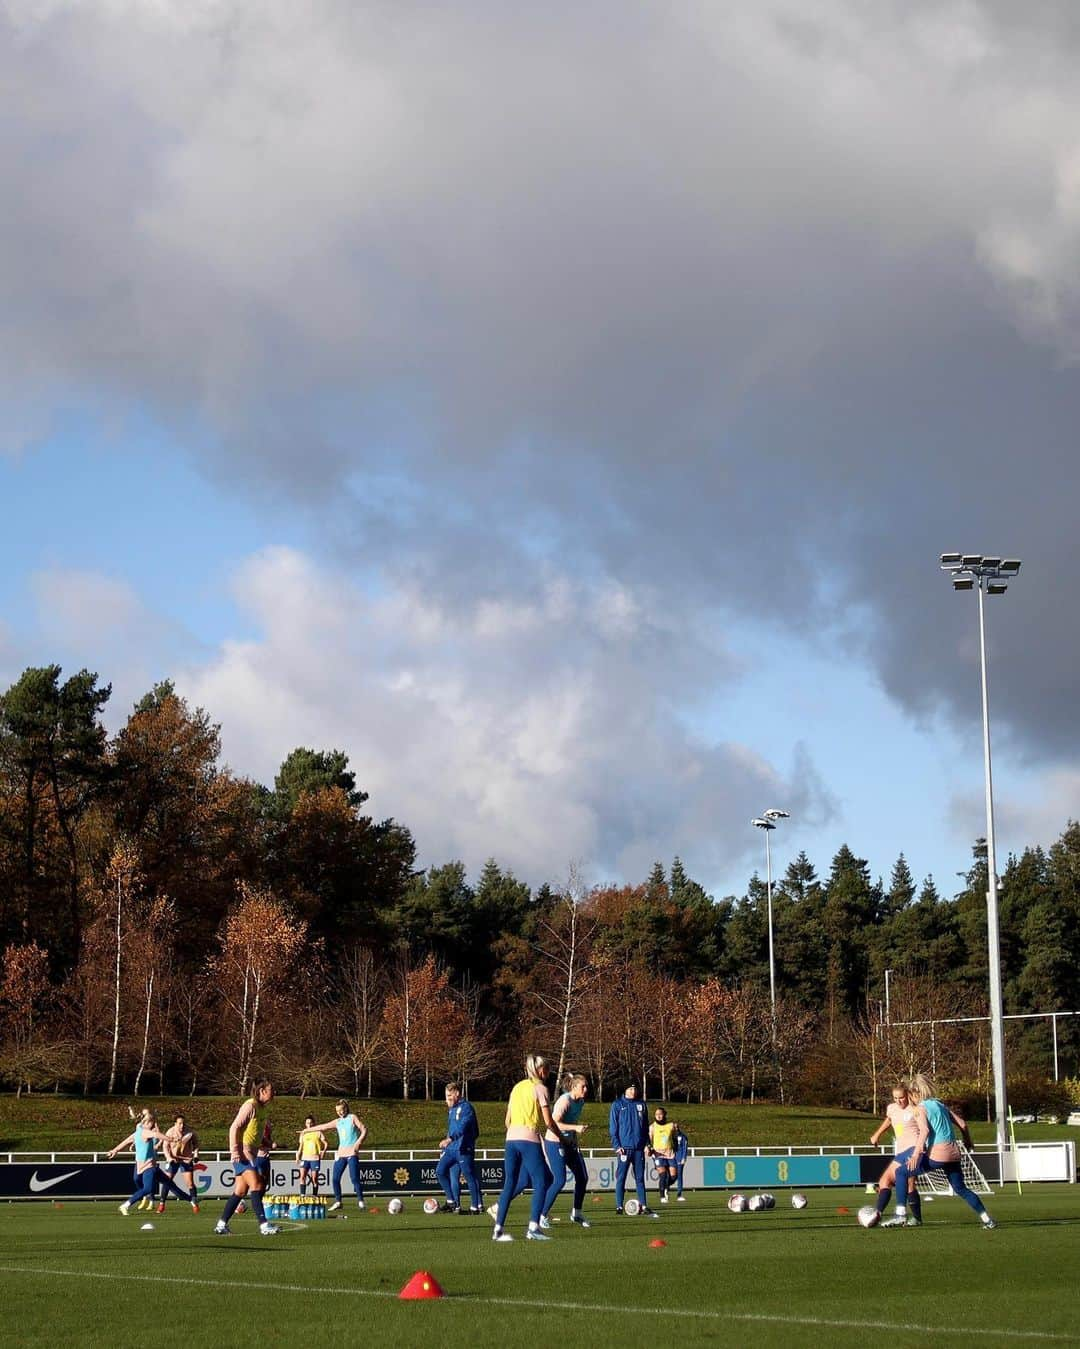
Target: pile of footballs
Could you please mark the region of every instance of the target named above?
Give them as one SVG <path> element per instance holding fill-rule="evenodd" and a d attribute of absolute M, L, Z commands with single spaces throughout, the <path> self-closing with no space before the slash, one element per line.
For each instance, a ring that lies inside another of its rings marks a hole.
<path fill-rule="evenodd" d="M 740 1193 L 736 1193 L 730 1196 L 727 1206 L 732 1213 L 756 1212 L 772 1210 L 776 1205 L 776 1199 L 771 1193 L 765 1193 L 755 1194 L 748 1197 Z M 800 1193 L 793 1193 L 790 1201 L 793 1208 L 797 1210 L 804 1209 L 807 1205 L 808 1201 L 806 1196 Z"/>

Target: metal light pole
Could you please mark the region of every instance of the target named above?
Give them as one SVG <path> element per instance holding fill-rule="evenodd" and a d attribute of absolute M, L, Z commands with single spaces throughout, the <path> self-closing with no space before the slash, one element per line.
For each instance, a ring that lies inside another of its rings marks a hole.
<path fill-rule="evenodd" d="M 776 821 L 790 817 L 788 812 L 772 808 L 750 821 L 752 825 L 765 831 L 767 871 L 767 905 L 770 995 L 772 1015 L 775 1030 L 776 1004 L 774 943 L 772 897 L 770 833 L 776 828 Z"/>
<path fill-rule="evenodd" d="M 984 759 L 987 863 L 988 876 L 987 909 L 991 1052 L 995 1084 L 996 1141 L 999 1155 L 1007 1150 L 1007 1099 L 1005 1067 L 1004 1021 L 1000 953 L 998 902 L 998 880 L 996 866 L 985 631 L 984 596 L 1006 593 L 1008 580 L 1018 575 L 1021 560 L 958 553 L 942 553 L 941 568 L 951 574 L 953 587 L 958 591 L 977 589 L 978 599 Z"/>

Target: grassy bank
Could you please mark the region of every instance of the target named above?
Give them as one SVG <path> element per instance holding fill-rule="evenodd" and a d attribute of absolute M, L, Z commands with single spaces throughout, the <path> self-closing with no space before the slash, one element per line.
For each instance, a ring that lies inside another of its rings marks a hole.
<path fill-rule="evenodd" d="M 848 1144 L 866 1143 L 877 1122 L 874 1117 L 853 1111 L 823 1107 L 721 1104 L 679 1105 L 670 1108 L 695 1145 L 754 1146 Z M 0 1095 L 0 1151 L 70 1151 L 107 1149 L 124 1136 L 130 1127 L 126 1108 L 130 1098 Z M 441 1102 L 358 1098 L 352 1104 L 369 1127 L 369 1147 L 432 1147 L 445 1131 L 446 1113 Z M 132 1104 L 152 1103 L 162 1120 L 183 1112 L 207 1149 L 224 1148 L 229 1124 L 237 1107 L 237 1097 L 145 1097 Z M 271 1112 L 278 1143 L 287 1148 L 309 1112 L 321 1121 L 333 1118 L 335 1098 L 277 1097 Z M 504 1102 L 476 1102 L 483 1147 L 498 1147 L 503 1137 Z M 608 1103 L 589 1103 L 584 1118 L 593 1128 L 585 1143 L 605 1146 Z M 1030 1125 L 1016 1129 L 1021 1142 L 1080 1135 L 1064 1126 Z M 993 1125 L 978 1123 L 971 1125 L 976 1141 L 993 1140 Z"/>

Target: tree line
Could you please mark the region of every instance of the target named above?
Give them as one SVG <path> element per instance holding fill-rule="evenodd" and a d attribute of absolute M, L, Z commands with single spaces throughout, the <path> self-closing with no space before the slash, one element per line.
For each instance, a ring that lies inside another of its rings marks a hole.
<path fill-rule="evenodd" d="M 244 1090 L 254 1070 L 271 1071 L 284 1090 L 430 1096 L 448 1076 L 494 1094 L 515 1077 L 523 1046 L 540 1044 L 559 1066 L 585 1070 L 601 1097 L 633 1076 L 660 1097 L 874 1103 L 891 1076 L 936 1065 L 976 1099 L 990 1099 L 987 1013 L 986 852 L 976 844 L 960 893 L 944 897 L 929 877 L 917 884 L 901 852 L 886 885 L 845 845 L 822 876 L 801 852 L 773 886 L 777 1002 L 769 997 L 766 888 L 756 873 L 741 897 L 711 898 L 677 858 L 633 884 L 585 887 L 572 869 L 533 890 L 492 858 L 472 883 L 459 861 L 418 871 L 414 836 L 399 820 L 374 818 L 343 751 L 297 748 L 285 758 L 271 787 L 235 775 L 221 761 L 220 728 L 164 681 L 145 694 L 113 737 L 101 721 L 112 690 L 87 670 L 63 680 L 60 666 L 27 669 L 0 700 L 0 1078 L 18 1090 L 54 1087 L 92 1092 Z M 1055 846 L 1010 857 L 1001 880 L 1001 944 L 1007 1013 L 1069 1011 L 1080 1008 L 1080 826 L 1069 822 Z M 1010 1021 L 1009 1064 L 1035 1095 L 1045 1097 L 1050 1023 Z M 1080 1017 L 1057 1026 L 1061 1074 L 1077 1073 Z"/>

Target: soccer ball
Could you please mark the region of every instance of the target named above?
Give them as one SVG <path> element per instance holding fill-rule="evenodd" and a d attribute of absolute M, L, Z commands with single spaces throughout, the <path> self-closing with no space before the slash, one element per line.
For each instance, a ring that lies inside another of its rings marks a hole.
<path fill-rule="evenodd" d="M 729 1198 L 727 1206 L 732 1213 L 742 1213 L 747 1210 L 748 1204 L 746 1197 L 740 1193 L 736 1193 Z"/>
<path fill-rule="evenodd" d="M 775 1197 L 770 1193 L 762 1193 L 760 1197 L 762 1202 L 762 1207 L 766 1210 L 774 1210 L 776 1203 Z"/>
<path fill-rule="evenodd" d="M 752 1212 L 759 1212 L 765 1207 L 762 1196 L 759 1193 L 750 1197 L 748 1201 L 748 1209 Z"/>
<path fill-rule="evenodd" d="M 638 1215 L 641 1210 L 641 1206 L 639 1202 L 636 1198 L 632 1198 L 625 1201 L 624 1208 L 626 1215 L 633 1217 Z"/>
<path fill-rule="evenodd" d="M 397 1215 L 402 1213 L 404 1206 L 402 1200 L 397 1197 L 393 1197 L 388 1202 L 386 1208 L 388 1213 L 392 1215 Z"/>
<path fill-rule="evenodd" d="M 432 1215 L 438 1212 L 439 1206 L 438 1201 L 433 1197 L 429 1197 L 424 1200 L 423 1207 L 425 1214 Z"/>
<path fill-rule="evenodd" d="M 877 1215 L 877 1210 L 875 1206 L 871 1205 L 863 1205 L 858 1211 L 857 1217 L 860 1224 L 865 1228 L 871 1227 Z"/>
<path fill-rule="evenodd" d="M 801 1210 L 807 1206 L 808 1200 L 804 1194 L 798 1193 L 794 1193 L 791 1197 L 791 1205 L 794 1209 Z"/>

